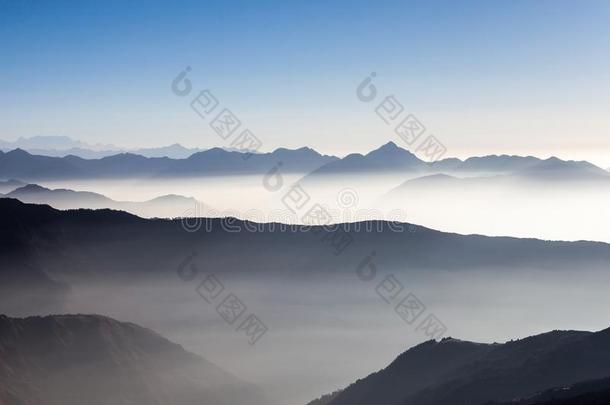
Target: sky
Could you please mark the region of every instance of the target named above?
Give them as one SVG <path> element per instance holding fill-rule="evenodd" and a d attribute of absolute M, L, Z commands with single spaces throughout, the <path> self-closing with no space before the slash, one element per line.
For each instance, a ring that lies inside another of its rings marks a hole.
<path fill-rule="evenodd" d="M 610 168 L 610 2 L 604 1 L 388 1 L 374 2 L 352 1 L 195 1 L 180 2 L 66 1 L 42 2 L 0 0 L 0 139 L 7 140 L 38 135 L 65 135 L 89 143 L 113 144 L 124 147 L 150 147 L 178 143 L 192 147 L 228 146 L 231 141 L 220 138 L 208 125 L 213 117 L 200 118 L 190 107 L 190 101 L 203 89 L 209 89 L 224 108 L 228 108 L 262 141 L 262 150 L 308 146 L 325 153 L 340 155 L 371 150 L 392 139 L 400 145 L 401 139 L 374 112 L 382 98 L 392 95 L 434 135 L 447 147 L 447 156 L 465 156 L 501 153 L 585 159 Z M 356 98 L 356 88 L 372 71 L 379 96 L 369 104 Z M 193 91 L 181 98 L 171 91 L 172 80 L 188 66 Z"/>

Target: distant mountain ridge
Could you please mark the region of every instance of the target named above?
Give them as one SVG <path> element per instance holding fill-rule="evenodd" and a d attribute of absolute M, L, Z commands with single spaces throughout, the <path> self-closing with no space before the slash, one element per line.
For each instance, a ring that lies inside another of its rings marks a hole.
<path fill-rule="evenodd" d="M 477 157 L 471 157 L 465 160 L 461 160 L 457 158 L 449 158 L 433 162 L 423 161 L 414 154 L 400 147 L 393 142 L 390 142 L 366 154 L 350 154 L 343 158 L 327 164 L 305 176 L 301 181 L 306 182 L 324 179 L 333 176 L 350 176 L 368 174 L 400 174 L 411 177 L 426 176 L 441 174 L 457 176 L 512 176 L 527 180 L 610 180 L 610 173 L 586 161 L 566 161 L 553 157 L 546 159 L 542 159 L 531 156 L 526 157 L 503 155 L 493 155 Z"/>
<path fill-rule="evenodd" d="M 505 172 L 503 168 L 496 173 L 486 170 L 478 176 L 469 176 L 471 169 L 451 171 L 433 174 L 424 174 L 419 177 L 406 180 L 386 193 L 382 198 L 386 201 L 400 201 L 422 190 L 437 191 L 443 190 L 448 191 L 463 192 L 469 190 L 490 190 L 490 187 L 515 186 L 522 186 L 529 187 L 533 184 L 537 187 L 547 187 L 582 184 L 584 186 L 595 186 L 610 187 L 610 173 L 598 167 L 587 162 L 563 161 L 557 158 L 550 158 L 545 160 L 540 160 L 528 165 L 515 165 L 521 168 L 513 172 Z M 457 177 L 457 176 L 467 174 L 463 177 Z"/>
<path fill-rule="evenodd" d="M 342 158 L 321 154 L 310 148 L 305 147 L 293 150 L 279 148 L 272 152 L 251 154 L 246 152 L 216 148 L 206 150 L 188 149 L 176 144 L 163 148 L 149 148 L 116 152 L 103 156 L 94 154 L 85 158 L 67 153 L 47 155 L 32 153 L 36 148 L 28 148 L 29 152 L 21 148 L 0 153 L 0 178 L 15 178 L 28 181 L 44 179 L 142 177 L 210 176 L 260 174 L 265 173 L 275 166 L 281 167 L 282 173 L 300 173 L 306 175 L 304 180 L 321 179 L 332 176 L 390 173 L 412 177 L 441 173 L 455 175 L 512 175 L 530 179 L 568 179 L 572 180 L 587 179 L 610 179 L 610 173 L 588 162 L 566 161 L 556 158 L 542 159 L 530 156 L 491 155 L 465 159 L 449 158 L 432 163 L 421 160 L 414 154 L 392 142 L 388 143 L 366 154 L 351 154 Z M 71 144 L 65 140 L 56 140 L 54 144 Z"/>
<path fill-rule="evenodd" d="M 389 366 L 354 383 L 321 404 L 326 405 L 452 405 L 458 404 L 473 405 L 489 404 L 495 401 L 513 401 L 532 396 L 547 389 L 578 383 L 582 381 L 610 377 L 610 328 L 598 332 L 554 331 L 502 344 L 483 344 L 448 338 L 438 341 L 428 341 L 408 350 L 396 358 Z"/>
<path fill-rule="evenodd" d="M 8 152 L 12 150 L 19 149 L 24 150 L 33 155 L 40 155 L 52 157 L 65 157 L 70 155 L 86 159 L 97 159 L 125 153 L 143 156 L 149 158 L 160 158 L 165 157 L 173 159 L 185 159 L 196 153 L 203 152 L 210 149 L 196 148 L 189 148 L 177 143 L 166 146 L 155 147 L 123 148 L 110 144 L 96 144 L 94 145 L 79 141 L 66 136 L 34 136 L 29 138 L 21 137 L 14 141 L 8 141 L 0 140 L 0 151 Z M 257 151 L 250 151 L 228 147 L 223 147 L 222 149 L 229 152 L 258 153 Z"/>
<path fill-rule="evenodd" d="M 49 189 L 36 184 L 27 184 L 4 195 L 0 194 L 0 198 L 15 198 L 25 203 L 48 204 L 58 209 L 72 209 L 85 208 L 96 209 L 105 208 L 126 211 L 144 217 L 176 217 L 183 216 L 186 211 L 193 211 L 196 207 L 199 212 L 211 212 L 212 208 L 194 198 L 175 195 L 164 195 L 145 201 L 138 202 L 130 201 L 116 201 L 98 193 L 85 191 L 76 191 L 68 189 Z"/>
<path fill-rule="evenodd" d="M 193 154 L 205 150 L 200 148 L 188 148 L 176 143 L 168 146 L 145 148 L 122 148 L 109 144 L 100 144 L 92 145 L 84 142 L 78 141 L 66 136 L 35 136 L 29 138 L 21 137 L 14 141 L 6 141 L 0 140 L 0 150 L 7 152 L 16 149 L 20 149 L 25 150 L 32 154 L 56 157 L 63 157 L 71 155 L 86 159 L 97 159 L 122 153 L 129 153 L 138 154 L 147 157 L 166 157 L 178 159 L 186 158 Z"/>
<path fill-rule="evenodd" d="M 25 137 L 21 137 L 14 141 L 8 141 L 0 140 L 0 148 L 2 149 L 6 148 L 13 149 L 19 148 L 26 149 L 36 148 L 41 149 L 60 150 L 64 150 L 72 148 L 86 148 L 94 150 L 102 150 L 106 149 L 119 150 L 116 146 L 108 144 L 99 144 L 93 145 L 73 139 L 67 136 L 57 135 L 38 135 L 40 136 Z"/>
<path fill-rule="evenodd" d="M 131 323 L 120 322 L 100 315 L 57 315 L 40 317 L 12 318 L 0 315 L 0 405 L 75 405 L 90 404 L 95 405 L 118 404 L 143 405 L 155 404 L 190 405 L 200 404 L 213 405 L 269 405 L 268 401 L 257 388 L 240 380 L 208 361 L 187 351 L 152 331 Z"/>
<path fill-rule="evenodd" d="M 251 154 L 225 150 L 217 147 L 209 150 L 198 152 L 185 159 L 172 159 L 165 157 L 148 158 L 137 154 L 123 153 L 96 159 L 84 159 L 76 156 L 54 157 L 31 154 L 21 149 L 16 149 L 9 152 L 0 152 L 0 176 L 6 178 L 18 178 L 25 181 L 34 181 L 44 179 L 120 178 L 141 177 L 209 176 L 263 174 L 280 164 L 284 173 L 306 173 L 337 159 L 336 157 L 321 155 L 309 148 L 290 150 L 281 148 L 269 153 Z"/>

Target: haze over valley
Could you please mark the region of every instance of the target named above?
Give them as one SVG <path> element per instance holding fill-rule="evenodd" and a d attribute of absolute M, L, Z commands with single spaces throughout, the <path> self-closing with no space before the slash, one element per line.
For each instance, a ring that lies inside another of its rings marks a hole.
<path fill-rule="evenodd" d="M 279 1 L 151 0 L 74 2 L 29 0 L 0 3 L 0 405 L 610 405 L 610 156 L 610 2 L 596 0 L 516 2 L 462 1 Z"/>
<path fill-rule="evenodd" d="M 100 159 L 49 158 L 14 150 L 0 155 L 0 163 L 6 172 L 6 181 L 15 181 L 3 187 L 5 196 L 13 196 L 25 202 L 46 203 L 57 208 L 107 208 L 120 209 L 146 217 L 232 216 L 259 222 L 303 223 L 302 216 L 292 211 L 285 201 L 292 187 L 299 185 L 310 200 L 324 205 L 332 216 L 334 223 L 381 219 L 413 223 L 453 232 L 505 236 L 530 237 L 553 240 L 593 240 L 610 242 L 606 227 L 610 225 L 610 218 L 602 214 L 604 206 L 610 203 L 610 173 L 588 162 L 501 155 L 474 157 L 464 160 L 450 158 L 428 163 L 392 141 L 365 155 L 352 154 L 342 158 L 322 155 L 308 148 L 295 150 L 281 149 L 268 153 L 251 155 L 247 152 L 215 150 L 199 152 L 185 159 L 149 158 L 138 155 L 116 155 Z M 66 197 L 67 190 L 102 194 L 72 194 Z M 22 188 L 29 183 L 56 191 L 52 193 L 39 187 Z"/>

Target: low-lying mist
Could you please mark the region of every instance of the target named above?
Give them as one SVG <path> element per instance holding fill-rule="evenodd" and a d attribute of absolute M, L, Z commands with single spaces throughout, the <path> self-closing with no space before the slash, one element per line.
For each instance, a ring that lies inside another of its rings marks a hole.
<path fill-rule="evenodd" d="M 315 181 L 296 175 L 282 177 L 281 187 L 277 190 L 265 188 L 263 176 L 233 176 L 192 178 L 52 182 L 42 183 L 47 187 L 98 192 L 117 201 L 144 201 L 168 194 L 194 197 L 200 204 L 187 202 L 170 206 L 160 204 L 144 209 L 132 209 L 133 213 L 147 217 L 206 216 L 212 217 L 229 216 L 260 222 L 302 223 L 308 208 L 316 203 L 322 204 L 330 213 L 334 222 L 349 222 L 373 219 L 381 219 L 413 223 L 440 230 L 468 234 L 476 233 L 491 236 L 509 236 L 555 240 L 589 240 L 610 242 L 610 216 L 604 214 L 605 208 L 610 202 L 610 185 L 603 183 L 584 183 L 573 181 L 529 181 L 499 177 L 450 179 L 425 178 L 402 184 L 410 179 L 395 175 L 337 176 Z M 292 187 L 298 180 L 302 188 L 296 191 Z"/>
<path fill-rule="evenodd" d="M 238 323 L 230 325 L 217 313 L 218 302 L 207 302 L 196 292 L 201 280 L 184 281 L 170 268 L 167 275 L 154 281 L 123 282 L 73 283 L 65 309 L 68 313 L 98 313 L 149 327 L 245 380 L 259 385 L 280 404 L 302 405 L 321 394 L 332 391 L 387 365 L 395 356 L 413 345 L 432 338 L 417 326 L 430 313 L 447 326 L 444 335 L 483 342 L 504 341 L 509 337 L 522 337 L 554 329 L 598 330 L 608 326 L 610 300 L 607 291 L 610 273 L 584 269 L 575 272 L 528 269 L 494 269 L 478 271 L 442 271 L 382 268 L 376 281 L 365 282 L 352 270 L 333 277 L 321 275 L 305 280 L 280 279 L 266 275 L 244 275 L 216 273 L 214 269 L 203 268 L 206 274 L 215 273 L 225 288 L 225 293 L 232 293 L 267 326 L 268 330 L 254 345 L 249 344 L 248 336 L 237 328 Z M 409 324 L 394 311 L 400 298 L 413 293 L 426 308 L 421 316 Z M 392 273 L 403 288 L 394 301 L 379 284 Z"/>
<path fill-rule="evenodd" d="M 281 404 L 302 405 L 322 394 L 330 392 L 387 365 L 397 355 L 417 343 L 441 336 L 419 326 L 432 315 L 443 325 L 442 335 L 483 342 L 503 341 L 559 328 L 597 330 L 608 327 L 610 300 L 607 290 L 610 274 L 586 265 L 571 269 L 540 268 L 520 264 L 515 268 L 497 262 L 493 268 L 472 270 L 460 264 L 450 271 L 429 266 L 425 269 L 380 266 L 380 274 L 374 281 L 364 281 L 356 272 L 356 264 L 374 248 L 381 254 L 387 246 L 374 245 L 395 240 L 362 234 L 357 241 L 364 247 L 338 261 L 330 249 L 325 257 L 319 257 L 305 239 L 298 239 L 303 246 L 281 236 L 261 248 L 274 251 L 249 251 L 242 261 L 235 260 L 241 247 L 232 245 L 228 234 L 220 240 L 202 237 L 201 249 L 208 262 L 200 263 L 202 273 L 198 279 L 183 281 L 176 272 L 179 260 L 191 250 L 181 244 L 179 236 L 186 234 L 177 220 L 174 228 L 163 228 L 163 236 L 146 260 L 139 260 L 146 250 L 130 251 L 132 239 L 121 240 L 121 234 L 102 248 L 93 243 L 77 255 L 98 279 L 82 275 L 75 260 L 75 269 L 63 269 L 63 261 L 39 264 L 43 268 L 56 266 L 74 277 L 64 280 L 70 287 L 62 313 L 97 313 L 149 327 L 247 381 L 257 384 Z M 263 222 L 302 223 L 307 210 L 317 203 L 326 207 L 336 222 L 382 219 L 413 223 L 445 231 L 550 239 L 610 241 L 610 220 L 602 209 L 610 200 L 610 189 L 604 184 L 584 184 L 573 182 L 539 182 L 497 178 L 459 179 L 433 177 L 409 181 L 394 175 L 340 176 L 315 181 L 301 179 L 297 195 L 292 187 L 301 176 L 284 177 L 279 187 L 269 187 L 260 176 L 42 183 L 46 187 L 98 192 L 117 201 L 143 201 L 171 193 L 196 198 L 201 204 L 187 209 L 182 216 L 231 216 Z M 228 322 L 219 313 L 220 300 L 207 302 L 197 291 L 204 274 L 216 274 L 223 286 L 223 297 L 232 294 L 244 304 L 244 315 L 253 314 L 269 329 L 253 343 L 240 327 L 240 321 Z M 408 322 L 396 309 L 409 293 L 421 304 L 422 311 Z M 429 261 L 447 254 L 447 263 L 461 260 L 458 241 L 449 252 L 430 250 Z M 101 268 L 114 262 L 102 260 L 111 247 L 124 259 L 116 268 Z M 238 239 L 252 249 L 260 241 L 258 233 Z M 121 282 L 105 276 L 117 271 L 126 273 Z M 299 250 L 311 252 L 313 267 L 307 267 L 310 257 L 298 256 Z M 158 269 L 176 260 L 161 277 Z M 426 243 L 435 243 L 437 236 L 432 234 Z M 395 286 L 394 295 L 388 295 L 388 286 Z M 477 258 L 479 250 L 468 251 Z M 137 270 L 138 277 L 132 277 L 130 271 Z M 162 211 L 149 216 L 166 216 Z M 392 253 L 404 248 L 392 246 Z"/>

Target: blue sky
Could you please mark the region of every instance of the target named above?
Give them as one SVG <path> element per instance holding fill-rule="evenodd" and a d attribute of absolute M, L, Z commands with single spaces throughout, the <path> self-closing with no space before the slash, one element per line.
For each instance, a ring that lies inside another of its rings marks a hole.
<path fill-rule="evenodd" d="M 208 88 L 262 140 L 265 148 L 311 146 L 323 152 L 340 154 L 371 149 L 389 140 L 400 141 L 374 113 L 374 105 L 360 102 L 355 96 L 355 88 L 371 71 L 377 72 L 376 85 L 383 96 L 392 94 L 448 147 L 448 155 L 460 156 L 489 153 L 526 153 L 588 159 L 610 166 L 610 1 L 484 1 L 373 2 L 351 1 L 114 2 L 72 1 L 38 2 L 0 0 L 0 139 L 12 140 L 20 136 L 66 135 L 91 143 L 111 143 L 123 146 L 155 146 L 179 142 L 189 146 L 209 147 L 226 145 L 190 108 L 187 100 L 171 93 L 170 82 L 185 66 L 192 66 L 190 77 L 196 90 Z"/>

